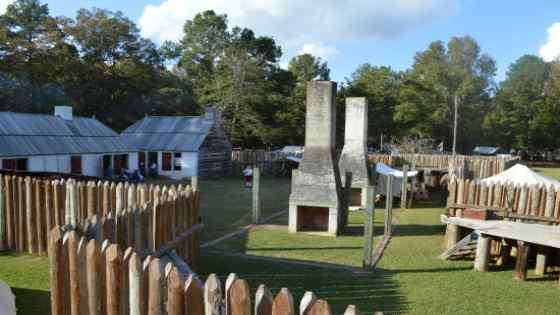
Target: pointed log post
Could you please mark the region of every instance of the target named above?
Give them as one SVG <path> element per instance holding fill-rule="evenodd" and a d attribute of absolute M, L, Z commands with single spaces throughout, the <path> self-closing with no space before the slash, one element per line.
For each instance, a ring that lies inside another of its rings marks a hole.
<path fill-rule="evenodd" d="M 275 315 L 296 315 L 294 304 L 293 297 L 290 291 L 286 288 L 282 288 L 275 298 L 273 303 L 273 307 L 272 314 Z"/>
<path fill-rule="evenodd" d="M 5 205 L 8 198 L 6 195 L 6 191 L 4 187 L 4 179 L 2 174 L 0 174 L 0 251 L 2 251 L 6 249 L 6 228 L 5 230 L 6 222 L 6 214 Z"/>
<path fill-rule="evenodd" d="M 96 188 L 97 188 L 96 184 L 92 181 L 91 181 L 87 183 L 87 212 L 87 216 L 90 217 L 97 213 L 97 199 Z"/>
<path fill-rule="evenodd" d="M 221 284 L 219 278 L 214 274 L 212 274 L 207 278 L 204 289 L 204 293 L 205 315 L 221 315 L 221 307 L 222 295 Z"/>
<path fill-rule="evenodd" d="M 49 257 L 50 269 L 49 267 L 51 314 L 56 315 L 61 315 L 65 314 L 64 310 L 67 308 L 70 302 L 67 292 L 65 290 L 65 273 L 67 272 L 66 265 L 66 260 L 64 256 L 64 248 L 61 231 L 58 226 L 50 230 L 49 243 L 49 251 L 51 254 Z"/>
<path fill-rule="evenodd" d="M 364 226 L 364 254 L 363 267 L 366 268 L 371 267 L 373 263 L 374 249 L 374 230 L 375 204 L 374 195 L 375 195 L 373 186 L 366 186 L 366 216 Z"/>
<path fill-rule="evenodd" d="M 299 312 L 300 315 L 304 315 L 308 314 L 310 309 L 315 302 L 317 301 L 317 297 L 314 293 L 310 291 L 306 291 L 303 296 L 300 303 Z"/>
<path fill-rule="evenodd" d="M 354 305 L 348 305 L 344 313 L 344 315 L 361 315 L 361 313 L 358 308 Z"/>
<path fill-rule="evenodd" d="M 72 315 L 80 315 L 80 292 L 79 279 L 78 260 L 77 253 L 79 242 L 79 237 L 75 231 L 69 231 L 64 238 L 63 243 L 66 248 L 68 255 L 68 261 L 70 292 L 70 309 Z"/>
<path fill-rule="evenodd" d="M 238 278 L 237 274 L 233 273 L 230 273 L 227 278 L 226 280 L 225 287 L 225 313 L 226 315 L 230 315 L 232 314 L 231 307 L 231 288 L 233 284 Z"/>
<path fill-rule="evenodd" d="M 403 168 L 403 174 L 401 190 L 401 206 L 400 204 L 401 209 L 405 209 L 407 206 L 407 201 L 408 173 L 408 165 L 404 165 Z"/>
<path fill-rule="evenodd" d="M 137 254 L 136 252 L 132 252 L 129 261 L 129 299 L 130 315 L 142 315 L 142 311 L 145 302 L 142 298 L 143 287 L 142 266 L 141 258 Z"/>
<path fill-rule="evenodd" d="M 320 299 L 316 301 L 315 301 L 306 314 L 311 315 L 331 315 L 332 313 L 329 304 L 324 300 Z"/>
<path fill-rule="evenodd" d="M 6 229 L 6 249 L 15 249 L 14 228 L 15 225 L 14 220 L 14 214 L 13 209 L 14 211 L 13 201 L 15 200 L 13 197 L 13 188 L 11 176 L 4 176 L 5 205 L 5 211 L 6 217 L 5 215 L 6 223 L 5 227 Z M 51 229 L 47 232 L 50 233 Z"/>
<path fill-rule="evenodd" d="M 236 279 L 233 283 L 230 290 L 231 306 L 231 315 L 251 315 L 251 299 L 249 286 L 246 280 L 240 279 Z"/>
<path fill-rule="evenodd" d="M 38 254 L 42 255 L 46 253 L 47 241 L 46 242 L 48 228 L 46 228 L 45 209 L 45 192 L 43 188 L 43 181 L 37 178 L 34 182 L 34 194 L 34 207 L 36 222 L 37 248 Z"/>
<path fill-rule="evenodd" d="M 183 287 L 184 281 L 182 277 L 179 273 L 176 267 L 171 264 L 172 266 L 168 276 L 167 277 L 167 301 L 166 306 L 168 315 L 181 315 L 185 314 L 184 288 Z"/>
<path fill-rule="evenodd" d="M 164 315 L 163 305 L 164 307 L 163 276 L 164 271 L 160 261 L 158 258 L 154 258 L 149 265 L 149 276 L 148 291 L 149 295 L 148 302 L 148 315 Z"/>
<path fill-rule="evenodd" d="M 25 224 L 27 245 L 27 249 L 29 254 L 33 254 L 37 252 L 37 238 L 35 224 L 36 222 L 33 195 L 33 183 L 31 177 L 26 177 L 25 180 Z"/>
<path fill-rule="evenodd" d="M 417 176 L 413 176 L 411 179 L 411 189 L 410 196 L 408 199 L 408 203 L 407 207 L 410 208 L 412 208 L 415 196 L 415 191 Z M 415 158 L 412 162 L 411 169 L 411 171 L 416 171 L 416 162 Z"/>
<path fill-rule="evenodd" d="M 515 270 L 515 278 L 518 280 L 524 281 L 526 279 L 527 273 L 527 262 L 530 248 L 528 243 L 521 241 L 517 240 L 517 258 Z"/>
<path fill-rule="evenodd" d="M 122 281 L 121 276 L 122 253 L 117 244 L 110 244 L 105 253 L 106 277 L 106 291 L 107 311 L 107 315 L 120 315 L 121 305 L 120 293 Z"/>
<path fill-rule="evenodd" d="M 272 294 L 268 288 L 264 284 L 260 284 L 258 288 L 255 295 L 255 304 L 254 315 L 271 315 L 272 313 L 273 302 L 273 298 Z"/>
<path fill-rule="evenodd" d="M 76 258 L 77 256 L 77 263 L 76 265 L 78 272 L 79 300 L 80 302 L 79 306 L 80 314 L 85 315 L 89 315 L 88 298 L 89 291 L 88 287 L 87 278 L 87 245 L 88 243 L 86 237 L 81 237 L 78 244 Z"/>
<path fill-rule="evenodd" d="M 474 267 L 475 271 L 484 272 L 488 271 L 488 266 L 490 250 L 490 242 L 491 238 L 484 234 L 480 234 L 478 238 Z"/>
<path fill-rule="evenodd" d="M 118 183 L 116 187 L 116 192 L 115 207 L 114 211 L 115 209 L 116 214 L 119 214 L 122 210 L 124 206 L 124 200 L 123 187 L 122 183 Z"/>
<path fill-rule="evenodd" d="M 260 189 L 260 168 L 256 167 L 253 170 L 253 174 L 252 197 L 252 210 L 253 223 L 255 224 L 259 224 L 260 220 L 261 212 Z"/>
<path fill-rule="evenodd" d="M 90 315 L 102 315 L 102 307 L 104 298 L 102 295 L 102 289 L 105 285 L 104 281 L 104 277 L 100 277 L 100 275 L 105 273 L 102 270 L 102 260 L 105 260 L 101 256 L 100 246 L 97 240 L 91 238 L 86 247 L 86 251 L 87 261 L 86 266 L 88 294 L 88 307 Z"/>
<path fill-rule="evenodd" d="M 185 314 L 194 314 L 198 315 L 205 314 L 204 307 L 204 289 L 202 283 L 191 274 L 188 278 L 185 283 Z"/>

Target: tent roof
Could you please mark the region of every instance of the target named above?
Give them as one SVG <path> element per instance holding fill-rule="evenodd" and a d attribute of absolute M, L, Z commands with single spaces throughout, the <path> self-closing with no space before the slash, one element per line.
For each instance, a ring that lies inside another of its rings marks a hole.
<path fill-rule="evenodd" d="M 491 177 L 482 180 L 482 182 L 491 184 L 498 183 L 502 184 L 505 183 L 512 183 L 518 185 L 528 184 L 529 185 L 552 185 L 556 187 L 556 188 L 560 188 L 560 181 L 554 179 L 546 176 L 541 175 L 535 172 L 526 166 L 521 164 L 517 164 L 503 172 Z"/>
<path fill-rule="evenodd" d="M 396 178 L 403 178 L 404 176 L 404 172 L 399 170 L 395 169 L 394 169 L 383 163 L 376 163 L 376 169 L 377 173 L 385 175 L 392 175 Z M 407 173 L 407 177 L 415 177 L 418 173 L 418 171 L 408 171 Z"/>

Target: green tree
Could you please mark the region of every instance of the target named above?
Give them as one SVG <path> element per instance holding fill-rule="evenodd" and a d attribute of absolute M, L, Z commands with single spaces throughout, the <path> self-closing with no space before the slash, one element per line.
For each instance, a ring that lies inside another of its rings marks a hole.
<path fill-rule="evenodd" d="M 481 49 L 473 38 L 467 37 L 453 37 L 446 46 L 440 41 L 431 43 L 427 50 L 416 54 L 412 68 L 405 75 L 403 88 L 400 99 L 400 103 L 396 110 L 395 117 L 397 122 L 409 126 L 414 125 L 413 131 L 437 140 L 443 140 L 449 146 L 453 141 L 454 107 L 457 101 L 459 109 L 458 132 L 458 151 L 466 151 L 474 145 L 479 144 L 482 133 L 482 125 L 485 113 L 491 109 L 491 100 L 495 85 L 493 80 L 496 70 L 495 61 L 488 55 L 481 53 Z"/>
<path fill-rule="evenodd" d="M 398 93 L 400 86 L 401 78 L 401 74 L 394 71 L 389 67 L 383 66 L 377 67 L 367 63 L 358 67 L 358 68 L 347 81 L 347 87 L 345 91 L 345 96 L 354 97 L 367 97 L 369 106 L 368 115 L 368 119 L 370 142 L 379 143 L 381 135 L 386 139 L 390 139 L 392 135 L 399 136 L 399 130 L 395 126 L 393 119 L 395 109 L 398 104 Z"/>
<path fill-rule="evenodd" d="M 513 147 L 525 149 L 532 148 L 537 145 L 535 137 L 535 133 L 537 129 L 542 129 L 538 121 L 544 122 L 546 118 L 542 116 L 545 108 L 545 84 L 549 78 L 550 66 L 538 56 L 526 55 L 521 57 L 509 67 L 507 74 L 506 80 L 501 83 L 496 95 L 496 110 L 487 120 L 487 127 L 498 136 L 502 145 L 509 147 Z M 537 121 L 537 115 L 541 116 Z"/>

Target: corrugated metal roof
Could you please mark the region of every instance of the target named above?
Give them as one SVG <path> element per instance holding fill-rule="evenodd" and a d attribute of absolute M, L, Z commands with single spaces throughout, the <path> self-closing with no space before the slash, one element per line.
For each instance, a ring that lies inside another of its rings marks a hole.
<path fill-rule="evenodd" d="M 117 133 L 95 119 L 76 117 L 72 120 L 66 120 L 54 116 L 39 114 L 30 114 L 6 112 L 0 112 L 0 156 L 18 156 L 98 153 L 123 153 L 131 151 L 130 147 L 123 143 Z"/>
<path fill-rule="evenodd" d="M 198 151 L 204 140 L 214 124 L 214 120 L 206 118 L 205 116 L 195 117 L 180 116 L 176 117 L 170 116 L 149 116 L 127 128 L 121 135 L 123 142 L 129 146 L 137 150 L 148 151 L 182 151 L 180 152 Z"/>

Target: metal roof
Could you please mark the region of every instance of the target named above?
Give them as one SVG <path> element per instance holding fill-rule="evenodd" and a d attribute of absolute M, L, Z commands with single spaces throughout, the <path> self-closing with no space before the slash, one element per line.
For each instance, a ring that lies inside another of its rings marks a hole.
<path fill-rule="evenodd" d="M 193 117 L 189 116 L 148 116 L 132 125 L 124 131 L 121 135 L 123 142 L 133 149 L 145 151 L 170 151 L 191 152 L 198 151 L 204 140 L 214 124 L 214 120 L 210 119 L 206 116 Z"/>
<path fill-rule="evenodd" d="M 71 120 L 66 120 L 51 115 L 4 112 L 0 112 L 0 156 L 6 157 L 15 156 L 46 155 L 104 153 L 123 153 L 132 151 L 129 147 L 123 143 L 118 134 L 94 118 L 75 117 Z"/>

